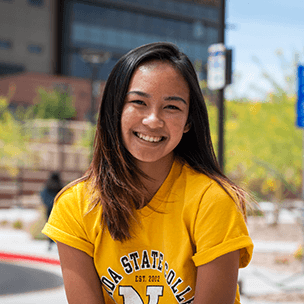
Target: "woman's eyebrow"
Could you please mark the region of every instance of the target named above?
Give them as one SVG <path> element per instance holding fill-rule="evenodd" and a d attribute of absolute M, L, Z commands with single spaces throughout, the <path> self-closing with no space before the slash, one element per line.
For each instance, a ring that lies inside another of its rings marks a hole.
<path fill-rule="evenodd" d="M 147 93 L 140 91 L 131 91 L 126 94 L 126 95 L 135 94 L 143 97 L 150 98 L 151 98 L 151 95 Z M 166 97 L 165 100 L 168 101 L 173 100 L 177 101 L 181 101 L 185 104 L 187 104 L 187 103 L 183 98 L 176 96 L 168 96 L 170 97 Z"/>
<path fill-rule="evenodd" d="M 171 96 L 164 99 L 169 101 L 171 100 L 180 101 L 181 101 L 186 104 L 188 103 L 182 98 L 177 96 Z"/>
<path fill-rule="evenodd" d="M 144 92 L 140 91 L 131 91 L 129 92 L 125 95 L 136 94 L 143 97 L 149 98 L 152 96 Z"/>

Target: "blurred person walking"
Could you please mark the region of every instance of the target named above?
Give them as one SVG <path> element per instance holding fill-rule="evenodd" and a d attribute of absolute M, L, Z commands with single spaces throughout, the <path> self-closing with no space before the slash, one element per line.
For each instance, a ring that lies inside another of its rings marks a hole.
<path fill-rule="evenodd" d="M 56 172 L 52 172 L 49 176 L 48 180 L 47 180 L 43 189 L 40 194 L 44 205 L 46 208 L 47 216 L 47 220 L 48 220 L 52 210 L 54 202 L 54 200 L 57 194 L 63 187 L 60 175 L 60 173 Z M 50 237 L 49 240 L 48 250 L 51 250 L 52 246 L 54 242 Z"/>

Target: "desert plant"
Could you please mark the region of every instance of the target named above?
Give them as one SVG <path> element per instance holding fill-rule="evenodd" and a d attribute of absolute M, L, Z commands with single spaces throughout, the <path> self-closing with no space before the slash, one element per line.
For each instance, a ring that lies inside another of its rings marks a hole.
<path fill-rule="evenodd" d="M 22 220 L 19 220 L 19 219 L 13 222 L 13 228 L 16 229 L 20 229 L 20 230 L 24 228 L 24 222 L 23 224 Z"/>
<path fill-rule="evenodd" d="M 298 249 L 294 252 L 294 258 L 298 260 L 302 261 L 303 257 L 303 249 L 302 245 L 299 245 Z"/>
<path fill-rule="evenodd" d="M 39 213 L 39 216 L 37 220 L 31 224 L 29 228 L 29 232 L 32 238 L 38 240 L 45 240 L 48 238 L 43 234 L 41 232 L 46 222 L 46 209 L 45 207 L 41 205 L 38 209 Z"/>
<path fill-rule="evenodd" d="M 7 226 L 9 222 L 6 220 L 1 220 L 0 222 L 0 226 Z"/>
<path fill-rule="evenodd" d="M 276 257 L 274 262 L 277 264 L 286 265 L 290 264 L 290 260 L 288 258 L 284 257 Z"/>
<path fill-rule="evenodd" d="M 0 96 L 0 161 L 0 168 L 6 170 L 13 176 L 17 176 L 19 171 L 19 167 L 23 165 L 28 162 L 27 156 L 29 151 L 28 151 L 27 143 L 29 136 L 25 131 L 21 122 L 17 120 L 14 116 L 9 110 L 9 101 L 8 97 Z"/>

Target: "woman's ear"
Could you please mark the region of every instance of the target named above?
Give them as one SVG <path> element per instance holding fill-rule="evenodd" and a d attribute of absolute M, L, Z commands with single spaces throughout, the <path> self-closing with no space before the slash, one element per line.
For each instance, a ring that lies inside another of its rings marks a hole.
<path fill-rule="evenodd" d="M 190 130 L 192 125 L 191 121 L 188 120 L 188 121 L 185 126 L 184 129 L 184 133 L 186 133 Z"/>

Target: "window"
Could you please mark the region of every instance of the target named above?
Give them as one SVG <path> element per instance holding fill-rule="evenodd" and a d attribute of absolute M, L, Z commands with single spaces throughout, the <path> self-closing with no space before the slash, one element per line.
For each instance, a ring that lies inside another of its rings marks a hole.
<path fill-rule="evenodd" d="M 44 5 L 44 1 L 42 0 L 28 0 L 28 4 L 30 4 L 32 6 L 42 7 Z"/>
<path fill-rule="evenodd" d="M 207 28 L 207 40 L 209 44 L 216 43 L 218 40 L 218 29 L 216 28 L 211 27 Z"/>
<path fill-rule="evenodd" d="M 0 63 L 0 75 L 4 75 L 20 73 L 25 71 L 25 70 L 24 66 L 20 65 L 10 64 Z"/>
<path fill-rule="evenodd" d="M 4 49 L 7 50 L 12 48 L 12 44 L 11 41 L 3 39 L 0 39 L 0 49 Z"/>
<path fill-rule="evenodd" d="M 42 53 L 42 47 L 38 45 L 33 44 L 29 44 L 27 48 L 29 52 L 34 54 L 38 54 Z"/>
<path fill-rule="evenodd" d="M 199 39 L 203 39 L 205 36 L 205 29 L 202 23 L 198 21 L 193 24 L 193 34 L 194 38 Z"/>

